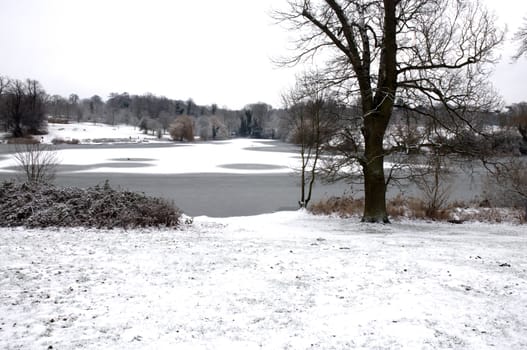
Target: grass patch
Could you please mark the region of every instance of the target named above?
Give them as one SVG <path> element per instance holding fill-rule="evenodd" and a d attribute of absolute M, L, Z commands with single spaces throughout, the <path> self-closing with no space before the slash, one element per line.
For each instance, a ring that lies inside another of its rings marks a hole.
<path fill-rule="evenodd" d="M 41 142 L 40 141 L 30 136 L 26 136 L 28 137 L 13 137 L 8 139 L 7 142 L 9 144 L 16 144 L 20 145 L 27 144 L 38 144 Z"/>
<path fill-rule="evenodd" d="M 474 202 L 470 203 L 456 202 L 451 203 L 441 209 L 431 211 L 425 200 L 417 198 L 399 195 L 387 201 L 387 211 L 391 219 L 412 219 L 429 220 L 455 223 L 474 222 L 502 223 L 506 222 L 520 224 L 525 224 L 527 220 L 525 218 L 522 208 L 508 208 L 492 207 L 488 201 L 478 203 Z M 364 202 L 364 198 L 353 198 L 350 196 L 340 196 L 327 198 L 314 203 L 308 208 L 310 212 L 316 215 L 336 215 L 343 218 L 350 217 L 359 217 L 363 215 Z"/>

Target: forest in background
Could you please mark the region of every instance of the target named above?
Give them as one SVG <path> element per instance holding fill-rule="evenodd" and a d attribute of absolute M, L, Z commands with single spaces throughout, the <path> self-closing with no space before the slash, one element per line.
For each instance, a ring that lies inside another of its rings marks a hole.
<path fill-rule="evenodd" d="M 123 124 L 137 126 L 146 133 L 162 135 L 167 133 L 171 124 L 179 117 L 186 116 L 191 118 L 194 134 L 203 140 L 216 139 L 224 139 L 229 137 L 282 138 L 280 121 L 286 112 L 282 109 L 274 109 L 271 105 L 261 102 L 249 104 L 239 111 L 213 105 L 199 105 L 191 98 L 186 100 L 172 99 L 150 93 L 139 95 L 131 95 L 126 92 L 110 94 L 106 99 L 97 95 L 87 98 L 80 98 L 77 94 L 73 93 L 66 97 L 58 95 L 49 95 L 38 81 L 30 79 L 24 81 L 0 76 L 0 130 L 9 133 L 14 137 L 19 137 L 46 133 L 46 124 L 49 116 L 53 122 L 82 122 L 105 123 L 111 125 Z"/>

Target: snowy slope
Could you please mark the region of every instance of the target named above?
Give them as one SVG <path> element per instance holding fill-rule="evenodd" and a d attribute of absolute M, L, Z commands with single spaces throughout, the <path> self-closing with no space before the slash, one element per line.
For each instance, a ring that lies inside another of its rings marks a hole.
<path fill-rule="evenodd" d="M 0 229 L 0 349 L 276 349 L 527 349 L 527 236 L 522 226 L 477 224 L 459 225 L 407 222 L 384 225 L 361 224 L 351 220 L 312 216 L 301 211 L 224 219 L 196 218 L 194 224 L 177 231 L 157 230 L 125 231 Z"/>
<path fill-rule="evenodd" d="M 47 143 L 51 143 L 53 139 L 61 139 L 69 141 L 75 139 L 84 144 L 88 143 L 99 143 L 96 139 L 114 139 L 120 142 L 128 142 L 132 143 L 143 142 L 155 142 L 170 141 L 168 135 L 164 135 L 162 139 L 158 139 L 156 135 L 149 134 L 145 134 L 137 127 L 126 125 L 117 125 L 113 126 L 108 124 L 84 122 L 82 123 L 59 124 L 51 123 L 48 124 L 48 134 L 42 136 L 42 142 Z"/>

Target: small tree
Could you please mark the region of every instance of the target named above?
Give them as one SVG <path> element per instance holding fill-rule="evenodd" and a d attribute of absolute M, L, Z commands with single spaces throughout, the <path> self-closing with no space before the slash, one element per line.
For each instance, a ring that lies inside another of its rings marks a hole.
<path fill-rule="evenodd" d="M 452 174 L 448 169 L 447 158 L 444 154 L 442 154 L 440 149 L 434 148 L 428 156 L 427 162 L 421 170 L 421 172 L 415 169 L 413 170 L 421 173 L 417 174 L 414 174 L 415 183 L 420 190 L 421 191 L 426 209 L 425 213 L 428 218 L 436 218 L 439 211 L 445 207 L 449 199 L 452 188 L 450 178 Z"/>
<path fill-rule="evenodd" d="M 174 122 L 170 125 L 169 130 L 172 139 L 177 141 L 181 141 L 194 142 L 194 131 L 193 120 L 187 115 L 181 115 L 176 118 Z"/>
<path fill-rule="evenodd" d="M 520 153 L 527 154 L 527 102 L 522 102 L 513 105 L 509 107 L 510 109 L 508 115 L 507 126 L 511 126 L 517 129 L 522 138 L 519 147 Z"/>
<path fill-rule="evenodd" d="M 206 141 L 209 139 L 210 127 L 210 122 L 209 117 L 205 116 L 200 116 L 197 120 L 197 132 L 200 138 L 200 141 Z"/>
<path fill-rule="evenodd" d="M 212 135 L 212 139 L 214 140 L 221 139 L 225 139 L 229 137 L 228 131 L 226 126 L 218 116 L 214 116 L 210 117 L 210 123 Z"/>
<path fill-rule="evenodd" d="M 252 136 L 253 119 L 251 118 L 253 117 L 252 112 L 250 109 L 244 109 L 242 113 L 240 115 L 240 123 L 239 134 L 241 137 L 245 137 Z"/>
<path fill-rule="evenodd" d="M 60 163 L 56 149 L 49 145 L 38 143 L 29 143 L 27 144 L 15 144 L 15 149 L 14 158 L 17 164 L 17 168 L 22 174 L 22 178 L 29 183 L 49 183 L 53 181 L 55 177 L 57 168 Z"/>
<path fill-rule="evenodd" d="M 336 104 L 330 99 L 321 83 L 322 79 L 314 73 L 305 75 L 297 80 L 296 87 L 284 99 L 288 114 L 287 118 L 289 123 L 290 135 L 290 141 L 299 146 L 301 162 L 300 174 L 301 184 L 301 193 L 299 202 L 300 208 L 306 208 L 310 202 L 318 170 L 318 164 L 323 152 L 324 148 L 335 134 L 338 125 L 337 120 L 338 112 Z"/>
<path fill-rule="evenodd" d="M 510 157 L 510 158 L 492 165 L 489 178 L 491 187 L 495 190 L 494 194 L 501 200 L 503 205 L 510 205 L 518 207 L 524 207 L 525 211 L 524 218 L 527 222 L 527 160 L 521 157 Z"/>

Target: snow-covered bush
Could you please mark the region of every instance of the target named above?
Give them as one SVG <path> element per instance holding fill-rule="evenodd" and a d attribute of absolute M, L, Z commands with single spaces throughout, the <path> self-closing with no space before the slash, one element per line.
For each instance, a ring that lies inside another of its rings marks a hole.
<path fill-rule="evenodd" d="M 84 189 L 76 188 L 61 188 L 46 184 L 18 184 L 11 182 L 4 182 L 0 187 L 0 226 L 51 227 L 88 227 L 105 228 L 122 227 L 127 228 L 157 226 L 175 227 L 179 224 L 180 212 L 173 204 L 163 199 L 150 197 L 135 192 L 114 190 L 107 184 Z"/>

